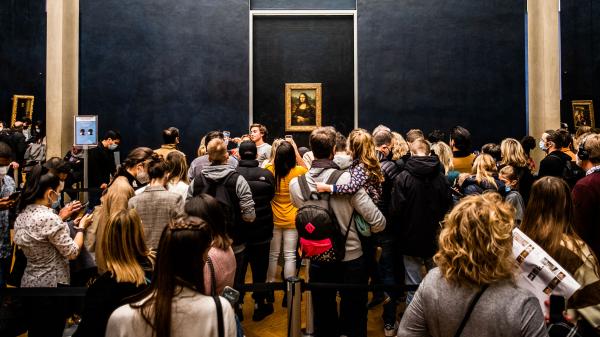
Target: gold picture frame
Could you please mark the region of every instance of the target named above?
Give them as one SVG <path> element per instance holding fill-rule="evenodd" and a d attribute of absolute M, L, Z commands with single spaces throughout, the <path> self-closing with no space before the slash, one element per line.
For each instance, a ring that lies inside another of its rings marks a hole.
<path fill-rule="evenodd" d="M 572 100 L 572 109 L 574 124 L 575 129 L 582 126 L 586 126 L 595 127 L 594 113 L 593 104 L 593 100 Z"/>
<path fill-rule="evenodd" d="M 286 131 L 309 132 L 321 126 L 322 124 L 322 87 L 321 83 L 285 83 L 285 101 Z"/>
<path fill-rule="evenodd" d="M 13 100 L 12 108 L 11 123 L 11 127 L 14 127 L 15 122 L 22 120 L 26 118 L 32 119 L 33 113 L 34 100 L 34 96 L 26 95 L 13 95 L 12 102 Z"/>

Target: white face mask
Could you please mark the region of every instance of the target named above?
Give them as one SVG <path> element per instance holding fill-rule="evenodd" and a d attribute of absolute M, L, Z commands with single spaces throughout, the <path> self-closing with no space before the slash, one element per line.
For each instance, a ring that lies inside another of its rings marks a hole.
<path fill-rule="evenodd" d="M 138 171 L 135 178 L 136 178 L 137 181 L 142 184 L 146 184 L 150 182 L 150 178 L 147 172 L 142 169 L 141 173 L 138 169 Z"/>
<path fill-rule="evenodd" d="M 10 166 L 0 166 L 0 177 L 4 178 L 3 177 L 8 173 L 9 167 Z"/>
<path fill-rule="evenodd" d="M 110 144 L 108 147 L 109 150 L 113 151 L 117 149 L 118 145 L 116 144 Z"/>

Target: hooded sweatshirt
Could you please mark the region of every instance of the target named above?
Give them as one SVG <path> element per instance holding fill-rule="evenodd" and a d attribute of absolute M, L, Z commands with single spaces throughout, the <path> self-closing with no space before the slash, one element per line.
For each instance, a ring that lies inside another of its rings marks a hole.
<path fill-rule="evenodd" d="M 390 211 L 395 220 L 394 223 L 399 225 L 395 228 L 399 241 L 399 245 L 404 255 L 429 258 L 434 254 L 437 248 L 436 242 L 438 231 L 440 227 L 439 222 L 443 220 L 444 216 L 451 206 L 452 199 L 447 180 L 441 170 L 439 159 L 435 156 L 411 156 L 406 161 L 403 172 L 399 173 L 394 182 Z"/>
<path fill-rule="evenodd" d="M 255 204 L 252 198 L 252 194 L 249 185 L 243 176 L 239 175 L 236 184 L 236 193 L 239 200 L 239 205 L 242 220 L 249 222 L 253 222 L 256 217 L 254 206 Z M 201 174 L 208 180 L 220 182 L 230 173 L 236 171 L 231 165 L 227 164 L 225 165 L 213 165 L 207 166 L 202 169 Z M 192 181 L 188 191 L 188 200 L 194 196 L 194 181 Z"/>

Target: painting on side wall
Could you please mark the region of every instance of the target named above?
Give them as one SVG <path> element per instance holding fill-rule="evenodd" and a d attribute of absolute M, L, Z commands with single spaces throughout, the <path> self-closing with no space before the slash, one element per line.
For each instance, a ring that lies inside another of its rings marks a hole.
<path fill-rule="evenodd" d="M 13 95 L 12 115 L 11 120 L 11 127 L 13 127 L 16 121 L 22 121 L 26 118 L 32 119 L 33 114 L 34 96 L 26 95 Z"/>
<path fill-rule="evenodd" d="M 322 88 L 321 83 L 285 83 L 285 97 L 286 131 L 305 132 L 309 132 L 321 126 L 322 120 L 321 110 L 322 106 L 321 100 L 322 98 Z"/>
<path fill-rule="evenodd" d="M 595 127 L 594 115 L 593 102 L 592 100 L 573 100 L 572 103 L 572 109 L 574 121 L 574 127 L 577 128 L 581 126 L 586 126 Z"/>

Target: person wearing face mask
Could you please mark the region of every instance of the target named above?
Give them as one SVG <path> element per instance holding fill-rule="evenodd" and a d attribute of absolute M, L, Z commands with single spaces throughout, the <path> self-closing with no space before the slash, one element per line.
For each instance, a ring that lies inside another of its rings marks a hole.
<path fill-rule="evenodd" d="M 10 210 L 14 205 L 14 201 L 8 197 L 15 192 L 16 188 L 14 180 L 8 175 L 7 175 L 12 154 L 12 150 L 9 145 L 3 142 L 0 142 L 0 288 L 3 288 L 5 284 L 5 279 L 8 275 L 10 270 L 11 262 L 12 246 L 10 236 L 10 225 L 9 220 Z"/>
<path fill-rule="evenodd" d="M 540 168 L 538 174 L 538 179 L 547 176 L 552 176 L 564 179 L 569 185 L 572 188 L 576 183 L 584 174 L 584 173 L 576 164 L 569 155 L 563 152 L 562 149 L 568 146 L 568 139 L 569 135 L 567 131 L 563 130 L 547 130 L 542 136 L 542 138 L 539 144 L 540 148 L 548 154 L 540 163 Z"/>
<path fill-rule="evenodd" d="M 58 200 L 59 194 L 60 180 L 58 176 L 51 173 L 47 168 L 37 165 L 33 169 L 26 183 L 20 202 L 19 208 L 20 212 L 14 224 L 14 241 L 22 250 L 27 260 L 27 264 L 21 280 L 21 287 L 53 287 L 70 284 L 69 266 L 68 261 L 74 259 L 78 256 L 84 241 L 84 231 L 91 222 L 91 216 L 87 215 L 82 218 L 75 220 L 75 238 L 70 237 L 68 225 L 49 207 Z M 35 297 L 27 306 L 29 328 L 28 336 L 62 336 L 65 322 L 65 307 L 59 300 L 51 298 Z"/>
<path fill-rule="evenodd" d="M 97 146 L 89 151 L 88 156 L 89 163 L 88 170 L 88 186 L 91 188 L 95 188 L 106 189 L 111 179 L 111 175 L 115 174 L 116 168 L 113 151 L 117 148 L 121 138 L 120 134 L 111 130 L 106 132 Z M 90 207 L 97 206 L 100 202 L 100 197 L 102 193 L 98 191 L 92 191 L 89 193 Z"/>
<path fill-rule="evenodd" d="M 518 169 L 510 165 L 506 165 L 500 170 L 499 175 L 499 179 L 504 182 L 506 195 L 505 196 L 505 201 L 513 207 L 515 211 L 515 226 L 519 227 L 523 219 L 525 207 L 525 203 L 523 198 L 520 192 L 520 178 Z"/>
<path fill-rule="evenodd" d="M 151 249 L 157 250 L 161 234 L 166 226 L 174 219 L 178 218 L 183 215 L 184 200 L 182 195 L 168 191 L 166 188 L 168 181 L 169 164 L 161 157 L 153 156 L 147 166 L 150 179 L 150 183 L 146 186 L 144 192 L 131 198 L 128 203 L 129 209 L 135 209 L 141 218 L 144 231 L 144 239 L 147 246 Z"/>

